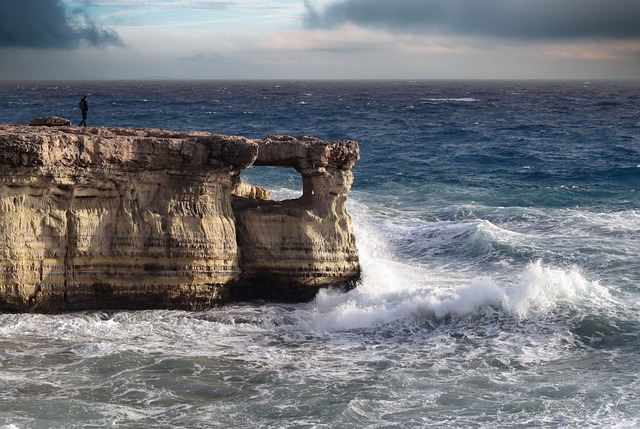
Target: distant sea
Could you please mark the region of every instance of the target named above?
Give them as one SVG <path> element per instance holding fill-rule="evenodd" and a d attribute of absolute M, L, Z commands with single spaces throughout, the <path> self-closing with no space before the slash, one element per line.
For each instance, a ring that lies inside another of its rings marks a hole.
<path fill-rule="evenodd" d="M 105 81 L 97 82 L 0 82 L 0 122 L 26 124 L 34 117 L 57 115 L 80 122 L 79 99 L 89 95 L 89 126 L 197 130 L 260 138 L 273 134 L 309 135 L 327 139 L 356 139 L 363 155 L 354 170 L 355 180 L 348 203 L 356 233 L 364 275 L 357 288 L 347 293 L 325 291 L 306 304 L 242 303 L 200 312 L 162 311 L 85 312 L 59 315 L 0 314 L 0 429 L 75 428 L 638 428 L 640 419 L 640 82 L 576 81 L 258 81 Z M 254 167 L 242 173 L 249 181 L 270 188 L 278 199 L 293 198 L 301 193 L 301 180 L 295 171 Z"/>

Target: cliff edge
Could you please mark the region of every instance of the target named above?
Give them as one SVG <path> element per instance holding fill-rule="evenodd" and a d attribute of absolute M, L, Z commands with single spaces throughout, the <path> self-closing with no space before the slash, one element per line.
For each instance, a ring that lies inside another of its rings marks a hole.
<path fill-rule="evenodd" d="M 310 300 L 321 287 L 353 284 L 360 272 L 355 239 L 345 202 L 353 181 L 352 168 L 360 156 L 356 141 L 325 141 L 308 137 L 270 136 L 262 140 L 205 133 L 141 129 L 0 125 L 0 310 L 51 312 L 93 309 L 200 309 L 234 300 L 265 298 L 281 301 Z M 302 175 L 303 195 L 296 200 L 272 201 L 269 191 L 241 181 L 240 170 L 254 166 L 275 166 L 295 169 Z"/>

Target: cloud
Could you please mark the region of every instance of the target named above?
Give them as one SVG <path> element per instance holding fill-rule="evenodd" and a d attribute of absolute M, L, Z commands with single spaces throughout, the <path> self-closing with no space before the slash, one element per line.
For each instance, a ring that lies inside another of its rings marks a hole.
<path fill-rule="evenodd" d="M 41 49 L 54 48 L 73 49 L 84 43 L 96 47 L 103 47 L 111 45 L 120 46 L 124 45 L 120 37 L 112 30 L 96 25 L 81 9 L 77 8 L 68 12 L 63 5 L 61 0 L 0 0 L 0 47 L 33 48 Z"/>
<path fill-rule="evenodd" d="M 309 0 L 305 0 L 306 11 L 303 18 L 306 28 L 333 28 L 349 23 L 362 27 L 381 28 L 396 32 L 472 36 L 529 40 L 557 40 L 598 38 L 623 40 L 640 38 L 640 2 L 636 0 L 423 0 L 348 0 L 334 1 L 319 9 L 312 6 Z"/>
<path fill-rule="evenodd" d="M 85 5 L 90 6 L 113 8 L 129 8 L 152 9 L 225 9 L 238 3 L 234 1 L 191 0 L 104 0 L 81 0 Z"/>

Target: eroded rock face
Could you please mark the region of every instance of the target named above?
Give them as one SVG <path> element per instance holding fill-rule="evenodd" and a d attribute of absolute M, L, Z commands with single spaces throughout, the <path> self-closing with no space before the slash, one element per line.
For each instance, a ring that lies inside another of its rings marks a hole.
<path fill-rule="evenodd" d="M 154 130 L 59 127 L 55 128 L 0 125 L 0 310 L 53 312 L 84 309 L 203 308 L 226 302 L 233 296 L 268 296 L 278 300 L 307 299 L 320 287 L 354 281 L 359 276 L 359 264 L 350 219 L 343 206 L 353 179 L 351 167 L 359 155 L 356 142 L 326 142 L 307 138 L 275 137 L 259 140 L 203 133 Z M 299 200 L 273 202 L 267 190 L 241 182 L 239 172 L 253 165 L 271 165 L 295 168 L 303 175 L 304 193 Z"/>
<path fill-rule="evenodd" d="M 269 294 L 274 294 L 283 300 L 307 299 L 314 296 L 318 288 L 338 284 L 346 284 L 359 276 L 359 260 L 350 218 L 345 208 L 346 196 L 353 182 L 352 167 L 359 157 L 358 144 L 352 141 L 327 142 L 312 138 L 304 137 L 297 139 L 287 136 L 271 136 L 258 142 L 258 156 L 254 164 L 294 168 L 302 175 L 303 195 L 298 199 L 282 201 L 235 199 L 234 203 L 238 232 L 238 242 L 242 251 L 241 258 L 245 283 L 239 293 L 264 297 Z"/>

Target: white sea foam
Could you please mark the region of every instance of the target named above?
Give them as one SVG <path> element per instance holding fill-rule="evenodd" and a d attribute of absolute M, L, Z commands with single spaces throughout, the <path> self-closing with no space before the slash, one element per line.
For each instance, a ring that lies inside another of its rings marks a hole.
<path fill-rule="evenodd" d="M 560 307 L 612 305 L 612 299 L 607 289 L 592 281 L 587 280 L 576 268 L 565 269 L 548 267 L 537 261 L 530 264 L 509 284 L 503 284 L 491 278 L 468 279 L 454 273 L 430 273 L 427 269 L 413 267 L 396 262 L 378 260 L 372 267 L 363 266 L 364 271 L 362 284 L 356 289 L 346 294 L 327 291 L 320 293 L 315 301 L 315 313 L 313 323 L 316 329 L 337 330 L 348 330 L 358 328 L 369 328 L 401 320 L 412 320 L 422 315 L 439 319 L 489 314 L 499 311 L 521 320 L 533 314 L 546 314 Z"/>
<path fill-rule="evenodd" d="M 428 98 L 427 101 L 432 102 L 476 102 L 479 100 L 478 99 L 470 97 L 444 97 L 440 98 Z"/>
<path fill-rule="evenodd" d="M 384 232 L 378 229 L 369 212 L 364 207 L 353 207 L 358 217 L 356 224 L 362 271 L 362 280 L 358 288 L 345 294 L 325 290 L 316 297 L 314 311 L 309 321 L 313 329 L 333 331 L 368 328 L 405 320 L 410 321 L 422 317 L 441 319 L 474 315 L 492 314 L 498 311 L 522 321 L 533 314 L 545 315 L 559 308 L 612 306 L 612 298 L 607 289 L 595 281 L 586 279 L 577 267 L 547 266 L 540 259 L 519 265 L 506 261 L 506 273 L 480 275 L 472 270 L 459 271 L 452 265 L 436 267 L 399 259 L 390 248 Z M 472 222 L 437 222 L 413 245 L 425 246 L 425 236 L 429 238 L 431 246 L 473 246 L 484 245 L 490 248 L 496 243 L 514 246 L 527 246 L 533 238 L 525 234 L 506 230 L 486 221 Z M 416 229 L 409 229 L 405 237 L 409 242 Z M 480 249 L 480 253 L 490 251 Z M 423 225 L 421 229 L 430 228 Z"/>

